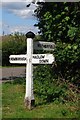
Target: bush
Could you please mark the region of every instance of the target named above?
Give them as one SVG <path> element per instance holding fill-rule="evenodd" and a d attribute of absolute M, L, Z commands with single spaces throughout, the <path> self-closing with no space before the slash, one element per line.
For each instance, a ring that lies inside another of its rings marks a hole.
<path fill-rule="evenodd" d="M 62 78 L 66 80 L 70 80 L 69 81 L 74 83 L 72 84 L 75 84 L 79 86 L 79 82 L 80 78 L 79 74 L 80 72 L 80 64 L 79 66 L 80 62 L 80 51 L 79 53 L 80 49 L 80 45 L 79 42 L 80 44 L 80 39 L 76 39 L 76 42 L 72 43 L 67 43 L 57 42 L 56 44 L 56 48 L 54 52 L 56 60 L 56 62 L 55 71 L 58 76 L 58 77 Z"/>
<path fill-rule="evenodd" d="M 25 36 L 21 34 L 21 35 L 18 33 L 13 34 L 15 35 L 10 35 L 4 38 L 3 42 L 2 43 L 2 64 L 3 66 L 8 65 L 10 65 L 9 60 L 9 56 L 15 54 L 13 55 L 25 53 L 26 51 L 26 45 Z"/>
<path fill-rule="evenodd" d="M 55 77 L 53 73 L 54 73 L 53 70 L 52 68 L 51 70 L 51 65 L 41 65 L 37 66 L 37 67 L 34 72 L 34 91 L 37 95 L 37 96 L 41 98 L 41 100 L 45 102 L 49 102 L 54 101 L 58 99 L 58 101 L 61 96 L 64 97 L 65 92 L 67 88 L 67 85 L 66 84 L 62 84 L 63 82 L 64 81 L 60 82 L 61 81 L 53 78 Z"/>
<path fill-rule="evenodd" d="M 44 2 L 46 3 L 39 3 L 39 4 L 36 10 L 35 9 L 35 14 L 38 19 L 38 24 L 35 25 L 38 26 L 42 35 L 43 39 L 48 42 L 55 42 L 56 46 L 56 48 L 54 52 L 52 53 L 55 55 L 56 61 L 56 66 L 52 69 L 54 69 L 54 79 L 57 78 L 55 79 L 61 78 L 65 80 L 69 80 L 70 82 L 79 86 L 80 76 L 80 56 L 80 22 L 79 18 L 80 10 L 79 12 L 80 7 L 80 3 L 68 2 L 62 2 L 58 3 L 54 2 L 48 2 L 50 3 Z"/>

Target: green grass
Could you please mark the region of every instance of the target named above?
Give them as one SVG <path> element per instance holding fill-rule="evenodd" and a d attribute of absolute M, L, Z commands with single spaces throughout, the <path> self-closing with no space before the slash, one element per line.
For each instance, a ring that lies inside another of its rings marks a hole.
<path fill-rule="evenodd" d="M 0 84 L 0 119 L 2 116 L 2 84 Z"/>
<path fill-rule="evenodd" d="M 41 99 L 36 96 L 38 95 L 35 95 L 35 102 L 36 106 L 31 110 L 27 110 L 29 109 L 25 108 L 24 102 L 25 92 L 25 87 L 24 85 L 9 83 L 3 83 L 2 88 L 3 97 L 2 98 L 3 105 L 2 106 L 3 110 L 2 111 L 2 118 L 77 118 L 79 114 L 77 101 L 76 103 L 71 102 L 67 102 L 64 104 L 60 103 L 57 101 L 51 103 L 43 104 L 40 105 L 39 103 L 42 102 L 39 100 Z"/>

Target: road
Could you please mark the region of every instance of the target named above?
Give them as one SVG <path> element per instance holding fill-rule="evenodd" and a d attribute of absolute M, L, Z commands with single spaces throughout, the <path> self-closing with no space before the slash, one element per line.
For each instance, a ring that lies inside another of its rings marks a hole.
<path fill-rule="evenodd" d="M 1 83 L 1 80 L 8 80 L 12 78 L 22 77 L 26 77 L 25 76 L 26 69 L 25 71 L 26 68 L 24 67 L 12 67 L 8 68 L 2 67 L 4 68 L 0 68 L 0 72 L 1 74 L 2 72 L 2 76 L 0 73 L 0 81 Z"/>

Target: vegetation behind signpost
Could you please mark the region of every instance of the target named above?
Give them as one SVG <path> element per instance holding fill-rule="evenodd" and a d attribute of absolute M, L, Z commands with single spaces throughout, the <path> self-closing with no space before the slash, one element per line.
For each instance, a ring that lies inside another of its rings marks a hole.
<path fill-rule="evenodd" d="M 52 81 L 53 81 L 54 78 L 56 82 L 54 83 L 56 84 L 58 80 L 59 84 L 63 83 L 64 84 L 66 83 L 67 87 L 69 82 L 70 83 L 74 86 L 74 85 L 78 87 L 79 89 L 80 81 L 80 45 L 80 22 L 79 18 L 80 12 L 80 2 L 78 3 L 74 2 L 60 2 L 62 3 L 56 2 L 50 2 L 42 3 L 44 2 L 40 3 L 39 4 L 39 5 L 35 11 L 36 16 L 38 19 L 38 24 L 34 25 L 37 26 L 38 26 L 42 35 L 44 40 L 47 41 L 54 42 L 56 45 L 56 47 L 53 53 L 55 57 L 55 62 L 52 67 L 49 76 L 51 73 L 52 79 Z M 41 75 L 50 70 L 49 69 L 47 66 L 43 73 L 44 66 L 43 68 L 40 68 L 40 73 L 42 70 L 42 74 Z M 40 79 L 40 77 L 36 76 L 35 79 Z M 59 92 L 60 88 L 56 91 Z M 50 78 L 46 78 L 49 80 L 51 80 Z M 44 79 L 46 77 L 43 77 L 43 81 Z M 53 89 L 54 87 L 56 85 L 53 85 Z M 39 69 L 38 67 L 37 71 Z M 51 83 L 52 86 L 52 82 Z M 46 87 L 45 88 L 46 90 Z M 51 94 L 51 91 L 50 92 Z"/>
<path fill-rule="evenodd" d="M 80 40 L 80 22 L 79 18 L 80 12 L 80 3 L 51 3 L 48 2 L 44 3 L 39 4 L 39 5 L 36 11 L 35 12 L 37 17 L 39 21 L 37 25 L 39 28 L 42 34 L 42 40 L 51 42 L 55 42 L 56 46 L 56 47 L 53 53 L 55 57 L 55 63 L 54 61 L 53 65 L 40 65 L 35 67 L 34 72 L 34 92 L 37 97 L 36 99 L 40 101 L 37 101 L 37 105 L 41 105 L 40 104 L 44 105 L 43 107 L 45 107 L 45 105 L 44 104 L 54 103 L 47 109 L 55 109 L 56 112 L 56 107 L 53 108 L 52 107 L 55 102 L 58 103 L 62 104 L 62 106 L 66 105 L 67 102 L 69 102 L 69 104 L 74 104 L 76 105 L 79 101 L 79 97 L 80 89 L 79 85 L 80 85 Z M 3 58 L 3 65 L 9 65 L 9 55 L 14 54 L 19 54 L 23 53 L 24 55 L 26 47 L 25 37 L 21 36 L 21 38 L 18 37 L 20 37 L 19 34 L 14 35 L 16 36 L 12 36 L 8 42 L 3 42 L 3 46 L 2 50 L 3 54 L 2 60 Z M 7 84 L 3 86 L 3 93 L 4 91 L 3 98 L 4 99 L 3 103 L 7 104 L 5 100 L 7 96 L 5 96 L 7 91 L 6 91 L 5 87 L 7 87 Z M 62 117 L 68 115 L 68 117 L 72 117 L 67 113 L 66 109 L 62 110 L 60 109 L 64 115 L 60 117 Z M 76 107 L 72 107 L 71 110 L 78 115 L 79 111 L 79 108 L 76 109 Z M 45 51 L 37 52 L 39 51 L 33 51 L 37 54 L 38 53 L 45 53 Z M 9 108 L 4 107 L 6 106 L 7 105 L 3 105 L 4 108 L 3 111 L 7 111 L 5 110 Z M 42 117 L 46 116 L 47 115 L 46 112 L 44 116 L 43 114 Z M 19 80 L 17 83 L 18 86 L 19 82 Z M 10 96 L 11 98 L 12 100 L 12 96 Z M 43 111 L 45 111 L 44 108 Z M 7 114 L 4 115 L 7 116 Z M 54 114 L 53 118 L 55 116 Z M 75 114 L 74 117 L 76 117 Z M 9 92 L 8 88 L 7 89 Z M 24 41 L 23 39 L 24 37 Z M 5 60 L 6 58 L 6 62 Z"/>
<path fill-rule="evenodd" d="M 2 38 L 2 64 L 3 66 L 7 66 L 11 65 L 9 61 L 9 57 L 12 53 L 12 55 L 17 54 L 23 54 L 24 53 L 25 55 L 26 51 L 26 38 L 24 34 L 14 33 L 16 34 L 4 36 Z"/>

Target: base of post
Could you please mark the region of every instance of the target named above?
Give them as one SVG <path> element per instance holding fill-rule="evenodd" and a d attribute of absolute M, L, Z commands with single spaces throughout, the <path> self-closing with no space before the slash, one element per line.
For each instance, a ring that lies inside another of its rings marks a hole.
<path fill-rule="evenodd" d="M 29 110 L 33 109 L 33 108 L 35 105 L 35 100 L 33 99 L 29 99 L 28 97 L 26 98 L 25 99 L 25 107 L 29 109 Z"/>

